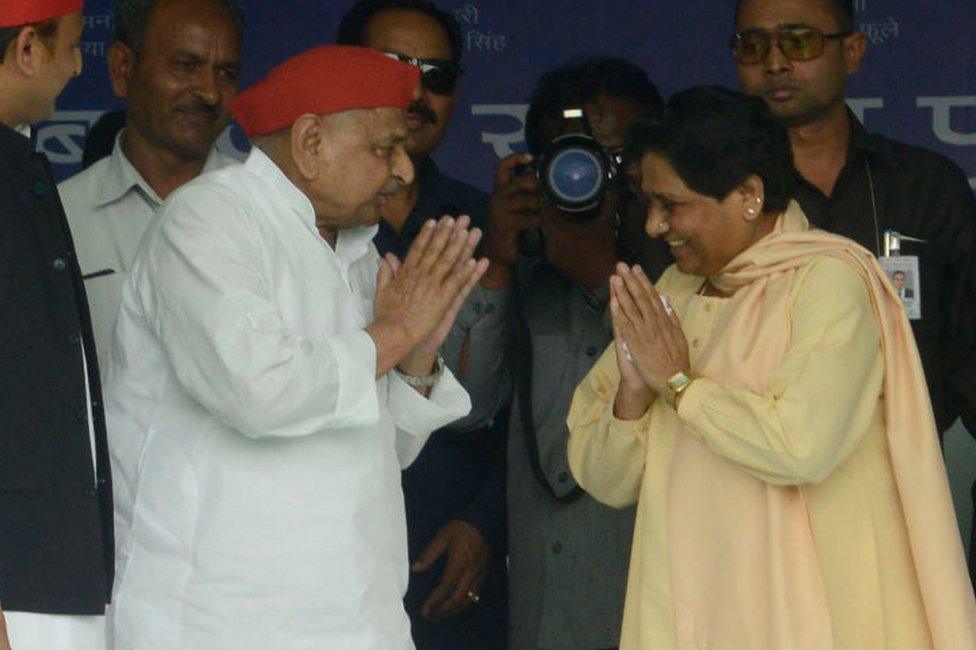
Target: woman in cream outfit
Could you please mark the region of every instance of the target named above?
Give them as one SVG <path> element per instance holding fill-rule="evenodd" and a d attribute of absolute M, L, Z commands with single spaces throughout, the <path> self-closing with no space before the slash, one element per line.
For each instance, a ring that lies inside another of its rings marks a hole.
<path fill-rule="evenodd" d="M 615 340 L 577 390 L 569 417 L 569 460 L 578 482 L 597 499 L 618 507 L 638 502 L 621 649 L 795 650 L 976 649 L 976 612 L 917 350 L 899 299 L 872 255 L 850 240 L 810 228 L 799 206 L 790 200 L 793 180 L 790 147 L 785 131 L 773 121 L 762 101 L 715 87 L 695 89 L 674 96 L 664 116 L 635 130 L 633 145 L 642 165 L 642 191 L 648 201 L 647 233 L 668 239 L 676 261 L 654 288 L 637 267 L 619 266 L 610 286 Z"/>

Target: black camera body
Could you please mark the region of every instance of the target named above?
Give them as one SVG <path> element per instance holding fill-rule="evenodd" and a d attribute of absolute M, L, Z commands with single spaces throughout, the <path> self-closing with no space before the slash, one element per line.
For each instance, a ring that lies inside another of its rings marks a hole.
<path fill-rule="evenodd" d="M 618 152 L 609 152 L 602 147 L 592 134 L 588 121 L 583 110 L 579 108 L 569 108 L 562 111 L 562 134 L 552 139 L 534 162 L 516 167 L 514 175 L 533 173 L 538 177 L 542 190 L 551 204 L 559 210 L 582 220 L 597 217 L 599 207 L 612 184 L 619 175 L 622 165 L 622 155 Z M 544 248 L 543 234 L 538 228 L 519 232 L 518 244 L 521 254 L 528 257 L 542 256 Z"/>
<path fill-rule="evenodd" d="M 621 155 L 613 153 L 608 153 L 593 136 L 583 110 L 578 108 L 570 108 L 563 111 L 566 128 L 570 128 L 574 122 L 579 122 L 580 132 L 566 132 L 552 139 L 534 163 L 523 165 L 516 169 L 516 174 L 536 172 L 543 191 L 551 203 L 560 210 L 585 218 L 594 216 L 608 189 L 620 170 Z"/>

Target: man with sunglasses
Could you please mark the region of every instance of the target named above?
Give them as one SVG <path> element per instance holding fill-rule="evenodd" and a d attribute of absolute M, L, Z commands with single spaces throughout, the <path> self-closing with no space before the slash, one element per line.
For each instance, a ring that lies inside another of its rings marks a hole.
<path fill-rule="evenodd" d="M 938 429 L 942 435 L 961 416 L 969 431 L 976 434 L 976 315 L 976 267 L 969 261 L 976 246 L 976 200 L 961 169 L 940 155 L 867 132 L 844 102 L 845 76 L 857 72 L 867 47 L 865 35 L 854 29 L 853 3 L 849 0 L 740 0 L 737 5 L 736 28 L 731 44 L 743 92 L 761 97 L 788 129 L 800 182 L 796 195 L 809 219 L 817 226 L 850 237 L 880 256 L 886 255 L 885 230 L 901 234 L 900 255 L 919 258 L 919 286 L 915 289 L 921 304 L 921 318 L 911 320 L 926 376 Z"/>
<path fill-rule="evenodd" d="M 492 649 L 504 647 L 507 625 L 507 595 L 505 553 L 505 499 L 504 428 L 495 424 L 495 417 L 507 397 L 507 380 L 501 356 L 494 354 L 504 330 L 499 324 L 504 309 L 491 294 L 477 287 L 462 309 L 441 351 L 446 362 L 472 397 L 472 414 L 433 434 L 417 459 L 402 475 L 406 507 L 411 578 L 405 600 L 415 643 L 420 650 Z M 470 215 L 472 227 L 487 228 L 488 195 L 441 172 L 430 157 L 443 139 L 457 102 L 457 86 L 463 72 L 460 60 L 463 47 L 460 27 L 453 15 L 424 0 L 359 0 L 343 17 L 336 37 L 339 43 L 367 46 L 421 69 L 420 91 L 407 109 L 408 142 L 405 147 L 417 170 L 413 182 L 400 188 L 383 207 L 379 232 L 374 241 L 380 253 L 391 252 L 400 256 L 408 249 L 426 219 L 443 215 Z"/>

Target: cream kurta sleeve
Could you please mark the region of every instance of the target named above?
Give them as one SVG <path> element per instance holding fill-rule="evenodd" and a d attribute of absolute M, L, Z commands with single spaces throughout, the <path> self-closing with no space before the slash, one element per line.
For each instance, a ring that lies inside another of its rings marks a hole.
<path fill-rule="evenodd" d="M 302 331 L 288 327 L 273 298 L 273 272 L 264 268 L 268 258 L 255 220 L 225 189 L 192 187 L 174 196 L 157 221 L 158 232 L 151 232 L 132 279 L 141 309 L 166 351 L 170 363 L 183 388 L 208 411 L 239 432 L 253 438 L 303 436 L 331 429 L 369 425 L 379 421 L 379 406 L 375 376 L 375 345 L 365 330 L 330 331 L 326 325 L 319 331 Z M 336 291 L 348 291 L 343 282 L 336 282 Z"/>
<path fill-rule="evenodd" d="M 576 390 L 566 423 L 571 433 L 568 443 L 568 457 L 570 468 L 579 485 L 592 496 L 603 503 L 616 507 L 624 507 L 637 502 L 644 466 L 646 440 L 651 423 L 652 407 L 639 419 L 631 421 L 620 420 L 613 416 L 613 404 L 620 380 L 616 360 L 614 344 L 612 342 Z"/>
<path fill-rule="evenodd" d="M 616 507 L 625 507 L 637 501 L 645 464 L 647 439 L 661 423 L 657 404 L 652 402 L 645 414 L 637 420 L 629 421 L 619 420 L 613 416 L 613 405 L 620 380 L 614 345 L 612 341 L 601 357 L 576 389 L 567 419 L 570 434 L 568 442 L 568 457 L 570 468 L 578 484 L 598 501 Z M 667 269 L 656 284 L 656 289 L 664 295 L 673 295 L 677 292 L 692 292 L 690 281 L 697 286 L 701 282 L 690 276 L 681 276 L 673 265 Z"/>
<path fill-rule="evenodd" d="M 770 373 L 764 392 L 758 394 L 704 377 L 691 384 L 679 403 L 678 414 L 688 432 L 701 438 L 715 453 L 735 463 L 759 479 L 778 486 L 821 482 L 855 448 L 868 428 L 880 396 L 884 371 L 880 347 L 880 335 L 864 283 L 855 270 L 838 259 L 822 258 L 797 274 L 789 309 L 791 330 L 788 349 L 779 366 Z"/>

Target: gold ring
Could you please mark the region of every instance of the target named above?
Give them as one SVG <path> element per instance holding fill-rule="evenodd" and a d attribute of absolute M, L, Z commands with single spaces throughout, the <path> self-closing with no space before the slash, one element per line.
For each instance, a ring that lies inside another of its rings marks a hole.
<path fill-rule="evenodd" d="M 480 600 L 480 595 L 472 590 L 467 591 L 467 596 L 471 601 L 472 603 L 477 604 Z"/>

